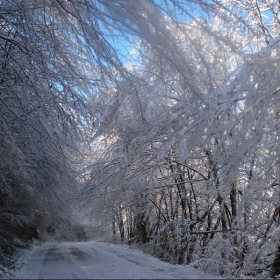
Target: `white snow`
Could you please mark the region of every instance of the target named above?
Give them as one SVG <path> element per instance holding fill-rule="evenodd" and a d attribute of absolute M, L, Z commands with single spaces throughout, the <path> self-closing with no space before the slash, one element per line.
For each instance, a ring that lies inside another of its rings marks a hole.
<path fill-rule="evenodd" d="M 50 242 L 38 247 L 34 248 L 27 257 L 22 269 L 17 269 L 14 273 L 15 277 L 21 279 L 49 279 L 53 278 L 60 279 L 109 279 L 123 279 L 127 278 L 134 279 L 178 279 L 182 278 L 187 279 L 221 279 L 221 278 L 206 274 L 196 269 L 186 265 L 172 265 L 161 261 L 153 257 L 143 253 L 126 245 L 121 245 L 111 244 L 95 241 L 88 242 L 63 242 L 65 243 Z"/>

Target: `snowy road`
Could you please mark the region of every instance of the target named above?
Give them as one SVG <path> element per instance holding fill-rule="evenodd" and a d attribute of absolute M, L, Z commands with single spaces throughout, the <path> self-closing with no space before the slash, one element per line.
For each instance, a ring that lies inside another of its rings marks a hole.
<path fill-rule="evenodd" d="M 62 243 L 48 243 L 36 248 L 31 252 L 27 262 L 22 269 L 15 272 L 16 278 L 33 279 L 90 279 L 102 278 L 121 279 L 127 278 L 134 279 L 147 278 L 154 279 L 178 278 L 197 279 L 211 279 L 216 278 L 188 266 L 178 266 L 165 263 L 157 259 L 143 253 L 137 250 L 131 249 L 127 246 L 92 241 L 79 243 L 72 242 Z"/>

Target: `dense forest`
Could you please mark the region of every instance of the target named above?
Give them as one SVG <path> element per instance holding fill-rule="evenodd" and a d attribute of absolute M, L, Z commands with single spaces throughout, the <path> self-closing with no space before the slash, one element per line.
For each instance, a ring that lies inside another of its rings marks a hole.
<path fill-rule="evenodd" d="M 212 274 L 233 277 L 273 277 L 280 274 L 280 184 L 280 2 L 276 0 L 37 0 L 0 0 L 0 263 L 8 255 L 34 238 L 42 239 L 52 235 L 63 240 L 83 238 L 84 231 L 81 220 L 97 224 L 104 230 L 112 233 L 112 241 L 140 245 L 146 251 L 170 263 L 191 265 Z"/>

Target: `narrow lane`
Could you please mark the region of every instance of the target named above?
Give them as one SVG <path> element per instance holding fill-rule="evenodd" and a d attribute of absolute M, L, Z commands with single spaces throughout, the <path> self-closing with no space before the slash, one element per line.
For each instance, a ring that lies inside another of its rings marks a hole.
<path fill-rule="evenodd" d="M 48 243 L 36 248 L 32 251 L 28 261 L 21 270 L 15 271 L 16 278 L 27 279 L 123 279 L 127 278 L 132 279 L 177 279 L 181 278 L 188 279 L 211 279 L 215 278 L 191 267 L 185 266 L 172 265 L 161 261 L 137 250 L 132 249 L 125 245 L 118 245 L 92 241 L 90 242 L 80 242 Z"/>

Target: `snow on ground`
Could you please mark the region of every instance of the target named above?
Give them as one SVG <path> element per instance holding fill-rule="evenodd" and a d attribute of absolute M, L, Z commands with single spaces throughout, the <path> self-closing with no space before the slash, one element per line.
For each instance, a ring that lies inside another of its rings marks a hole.
<path fill-rule="evenodd" d="M 15 271 L 14 274 L 16 278 L 31 279 L 49 279 L 53 278 L 60 279 L 107 279 L 123 279 L 127 278 L 134 279 L 210 279 L 219 278 L 204 273 L 189 266 L 173 265 L 163 262 L 138 250 L 129 248 L 129 246 L 112 244 L 94 241 L 88 242 L 70 242 L 60 243 L 50 242 L 38 247 L 35 247 L 27 258 L 22 268 Z"/>

